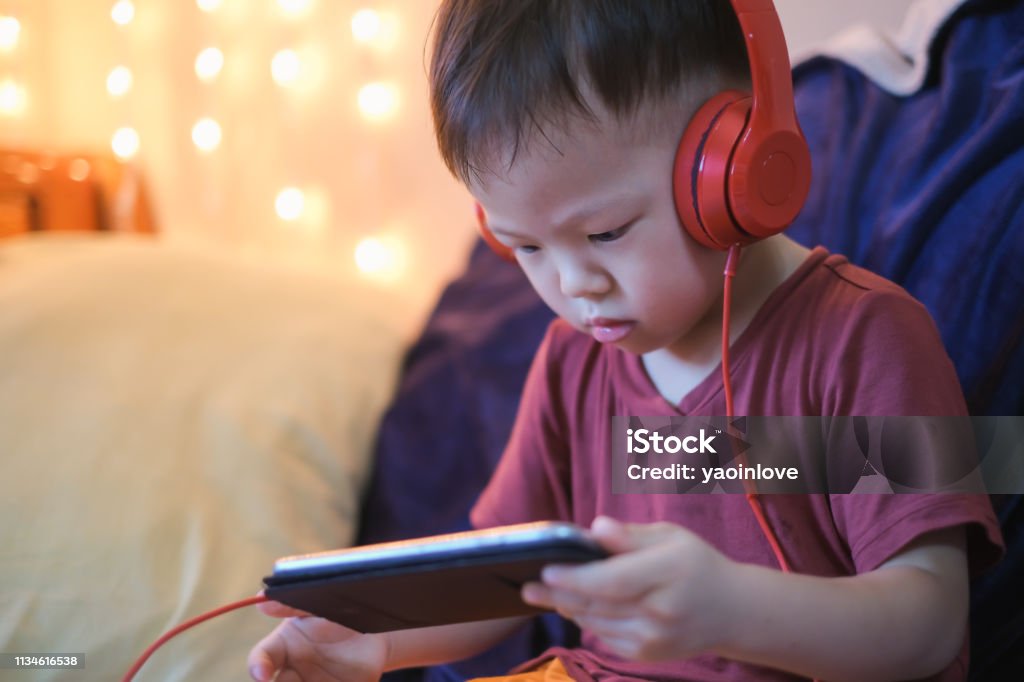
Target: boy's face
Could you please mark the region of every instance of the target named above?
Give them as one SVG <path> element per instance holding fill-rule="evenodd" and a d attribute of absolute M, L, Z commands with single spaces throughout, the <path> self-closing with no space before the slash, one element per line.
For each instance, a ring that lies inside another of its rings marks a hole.
<path fill-rule="evenodd" d="M 598 126 L 580 122 L 561 135 L 545 130 L 550 143 L 536 136 L 520 153 L 507 174 L 489 175 L 469 188 L 486 211 L 488 223 L 496 238 L 514 249 L 519 264 L 543 300 L 563 319 L 600 342 L 613 343 L 628 351 L 643 354 L 665 349 L 684 358 L 696 351 L 693 332 L 720 300 L 725 255 L 702 247 L 682 232 L 673 201 L 672 172 L 676 148 L 689 115 L 667 105 L 643 116 L 644 133 L 606 113 L 599 116 Z"/>

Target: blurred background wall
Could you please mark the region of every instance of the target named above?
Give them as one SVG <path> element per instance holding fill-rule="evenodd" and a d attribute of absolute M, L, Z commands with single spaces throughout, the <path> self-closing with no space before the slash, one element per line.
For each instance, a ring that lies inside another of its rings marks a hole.
<path fill-rule="evenodd" d="M 474 231 L 469 195 L 449 176 L 435 153 L 427 104 L 425 41 L 437 3 L 432 0 L 0 0 L 0 146 L 71 152 L 111 150 L 142 168 L 162 234 L 173 240 L 206 242 L 304 267 L 355 271 L 429 302 L 464 259 Z M 861 20 L 894 29 L 910 0 L 778 0 L 777 5 L 794 53 L 801 53 L 818 40 Z"/>

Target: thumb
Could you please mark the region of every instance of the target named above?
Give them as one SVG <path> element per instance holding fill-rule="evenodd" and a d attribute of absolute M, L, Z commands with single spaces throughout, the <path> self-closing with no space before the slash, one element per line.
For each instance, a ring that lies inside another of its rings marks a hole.
<path fill-rule="evenodd" d="M 266 653 L 262 652 L 253 652 L 249 658 L 249 671 L 250 677 L 258 682 L 263 682 L 271 680 L 276 669 L 272 661 Z"/>
<path fill-rule="evenodd" d="M 671 535 L 677 533 L 680 529 L 676 526 L 666 523 L 638 524 L 621 522 L 606 516 L 598 516 L 593 522 L 591 528 L 592 536 L 607 550 L 613 554 L 617 554 L 634 551 L 662 543 Z"/>

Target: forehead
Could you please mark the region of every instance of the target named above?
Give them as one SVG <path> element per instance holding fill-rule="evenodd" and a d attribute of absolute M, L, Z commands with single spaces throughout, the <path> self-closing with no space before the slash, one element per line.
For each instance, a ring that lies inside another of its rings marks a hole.
<path fill-rule="evenodd" d="M 471 191 L 490 210 L 503 210 L 504 206 L 487 204 L 549 202 L 585 195 L 589 192 L 601 193 L 623 184 L 642 184 L 650 172 L 668 178 L 678 142 L 695 106 L 681 97 L 658 103 L 648 103 L 629 116 L 618 117 L 601 105 L 591 105 L 593 116 L 573 115 L 561 121 L 551 120 L 535 124 L 516 149 L 511 143 L 493 145 L 476 167 L 480 169 L 469 185 Z"/>

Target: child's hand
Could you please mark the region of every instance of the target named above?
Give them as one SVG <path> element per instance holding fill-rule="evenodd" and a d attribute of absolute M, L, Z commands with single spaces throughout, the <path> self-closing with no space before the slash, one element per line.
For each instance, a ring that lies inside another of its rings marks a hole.
<path fill-rule="evenodd" d="M 347 682 L 376 681 L 382 676 L 387 658 L 387 644 L 384 636 L 377 634 L 362 634 L 321 618 L 317 618 L 275 602 L 265 602 L 258 607 L 265 614 L 286 619 L 275 630 L 252 649 L 248 659 L 250 675 L 255 681 L 264 682 L 274 679 L 278 682 L 322 682 L 330 680 L 343 680 Z"/>
<path fill-rule="evenodd" d="M 722 638 L 719 595 L 725 587 L 728 570 L 734 563 L 693 533 L 673 524 L 661 523 L 644 525 L 620 523 L 606 517 L 598 517 L 591 526 L 594 536 L 614 557 L 580 566 L 552 566 L 544 569 L 541 583 L 529 583 L 523 587 L 523 597 L 528 603 L 554 609 L 597 636 L 615 653 L 626 658 L 652 660 L 687 657 L 709 649 Z"/>

